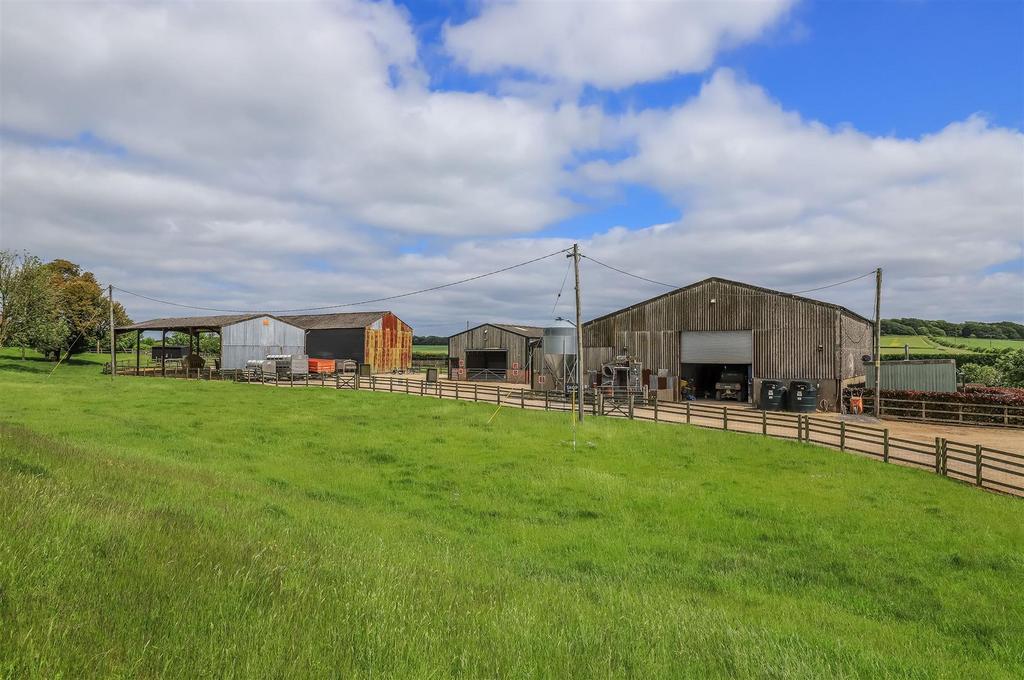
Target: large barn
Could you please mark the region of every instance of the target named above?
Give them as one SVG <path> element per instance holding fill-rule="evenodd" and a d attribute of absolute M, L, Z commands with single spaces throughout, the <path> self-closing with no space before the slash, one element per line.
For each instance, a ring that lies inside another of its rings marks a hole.
<path fill-rule="evenodd" d="M 688 381 L 697 397 L 714 396 L 716 382 L 724 372 L 747 375 L 743 398 L 748 401 L 756 401 L 762 379 L 809 380 L 819 384 L 819 397 L 835 404 L 842 385 L 864 380 L 862 356 L 872 352 L 872 321 L 843 307 L 837 305 L 720 278 L 709 278 L 587 322 L 583 327 L 585 370 L 598 371 L 616 356 L 627 355 L 641 362 L 644 373 L 660 371 Z"/>
<path fill-rule="evenodd" d="M 410 369 L 412 364 L 412 328 L 390 311 L 360 312 L 281 316 L 282 320 L 306 330 L 306 352 L 310 358 L 333 359 L 338 360 L 347 359 L 372 365 L 374 373 Z"/>

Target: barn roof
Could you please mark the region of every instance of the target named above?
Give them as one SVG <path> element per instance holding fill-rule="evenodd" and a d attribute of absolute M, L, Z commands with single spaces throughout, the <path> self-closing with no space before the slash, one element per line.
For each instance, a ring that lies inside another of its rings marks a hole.
<path fill-rule="evenodd" d="M 542 327 L 502 323 L 485 323 L 452 335 L 460 335 L 485 326 L 489 326 L 497 328 L 507 332 L 529 338 L 539 338 L 543 337 L 544 331 Z"/>
<path fill-rule="evenodd" d="M 681 287 L 608 313 L 584 323 L 586 325 L 614 316 L 628 310 L 637 308 L 663 298 L 713 282 L 723 283 L 746 288 L 758 294 L 769 295 L 789 298 L 838 310 L 871 325 L 871 320 L 843 306 L 776 290 L 718 277 L 710 277 L 685 286 Z"/>
<path fill-rule="evenodd" d="M 254 313 L 242 314 L 184 317 L 173 317 L 159 318 L 118 327 L 117 331 L 146 330 L 177 330 L 186 331 L 190 329 L 217 329 L 243 321 L 264 316 L 281 319 L 268 314 Z"/>
<path fill-rule="evenodd" d="M 353 312 L 322 314 L 290 315 L 280 316 L 281 319 L 306 330 L 323 329 L 340 329 L 363 328 L 370 326 L 383 317 L 388 312 L 382 311 L 374 312 Z"/>

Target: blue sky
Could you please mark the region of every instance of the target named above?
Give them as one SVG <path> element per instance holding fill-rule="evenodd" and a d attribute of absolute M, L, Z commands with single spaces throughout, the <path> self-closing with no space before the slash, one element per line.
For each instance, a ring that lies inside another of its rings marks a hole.
<path fill-rule="evenodd" d="M 6 6 L 0 39 L 2 181 L 0 185 L 0 245 L 73 260 L 124 288 L 204 306 L 247 309 L 310 306 L 381 297 L 501 267 L 576 242 L 594 257 L 653 279 L 685 284 L 713 274 L 788 291 L 809 288 L 883 267 L 886 273 L 885 315 L 974 319 L 1024 318 L 1024 2 L 824 2 L 789 0 L 718 3 L 373 2 L 316 0 L 305 3 L 20 3 Z M 553 260 L 461 288 L 396 303 L 395 312 L 426 329 L 495 319 L 546 324 L 565 263 Z M 584 316 L 595 316 L 662 291 L 658 287 L 594 270 Z M 859 284 L 825 290 L 825 298 L 870 313 L 871 290 Z M 136 318 L 177 313 L 139 300 L 125 300 Z"/>

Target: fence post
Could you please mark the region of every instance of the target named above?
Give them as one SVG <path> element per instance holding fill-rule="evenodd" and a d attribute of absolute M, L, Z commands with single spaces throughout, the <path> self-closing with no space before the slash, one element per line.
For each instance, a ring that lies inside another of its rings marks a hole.
<path fill-rule="evenodd" d="M 728 430 L 728 411 L 727 407 L 722 407 L 723 428 L 724 432 Z"/>
<path fill-rule="evenodd" d="M 525 409 L 525 390 L 521 388 L 520 391 L 520 395 L 521 409 Z"/>
<path fill-rule="evenodd" d="M 691 406 L 690 401 L 687 400 L 685 403 L 686 407 L 685 412 L 685 420 L 687 424 L 691 424 Z"/>
<path fill-rule="evenodd" d="M 948 445 L 947 440 L 943 437 L 941 448 L 941 471 L 942 475 L 946 476 L 948 472 Z"/>
<path fill-rule="evenodd" d="M 923 422 L 926 418 L 926 402 L 922 399 L 921 406 L 921 419 Z"/>
<path fill-rule="evenodd" d="M 292 387 L 294 386 L 294 376 L 290 371 L 289 373 L 289 386 Z"/>
<path fill-rule="evenodd" d="M 442 399 L 443 397 L 442 387 L 440 381 L 439 381 L 435 383 L 436 392 L 439 399 Z"/>
<path fill-rule="evenodd" d="M 478 401 L 478 387 L 475 383 L 473 386 L 473 401 L 476 402 Z"/>
<path fill-rule="evenodd" d="M 1008 407 L 1004 407 L 1003 411 L 1004 419 L 1004 425 L 1008 425 L 1009 424 L 1008 415 Z"/>
<path fill-rule="evenodd" d="M 544 390 L 544 410 L 547 411 L 549 410 L 549 394 L 547 390 Z"/>
<path fill-rule="evenodd" d="M 846 429 L 845 422 L 840 422 L 840 450 L 843 451 L 845 450 L 846 438 Z"/>
<path fill-rule="evenodd" d="M 496 402 L 498 406 L 501 406 L 501 392 L 500 388 L 496 388 Z"/>
<path fill-rule="evenodd" d="M 981 444 L 977 444 L 975 448 L 976 450 L 976 485 L 981 487 L 983 479 L 982 457 L 983 453 Z"/>
<path fill-rule="evenodd" d="M 936 474 L 941 474 L 941 437 L 935 437 L 935 461 L 934 470 Z"/>
<path fill-rule="evenodd" d="M 633 420 L 634 414 L 634 399 L 632 394 L 627 391 L 628 410 L 628 418 Z"/>
<path fill-rule="evenodd" d="M 767 411 L 762 410 L 762 435 L 767 436 Z"/>
<path fill-rule="evenodd" d="M 456 380 L 455 385 L 455 399 L 459 401 L 459 384 Z"/>
<path fill-rule="evenodd" d="M 883 462 L 888 464 L 889 460 L 889 429 L 884 427 L 883 432 Z"/>
<path fill-rule="evenodd" d="M 802 414 L 797 414 L 798 441 L 804 441 L 804 425 L 803 421 L 804 417 Z"/>
<path fill-rule="evenodd" d="M 653 405 L 654 407 L 654 421 L 658 423 L 659 412 L 658 403 L 659 401 L 656 394 L 655 396 Z"/>

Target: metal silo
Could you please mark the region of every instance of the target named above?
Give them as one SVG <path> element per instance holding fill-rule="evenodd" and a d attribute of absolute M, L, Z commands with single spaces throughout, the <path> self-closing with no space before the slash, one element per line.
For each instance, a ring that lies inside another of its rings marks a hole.
<path fill-rule="evenodd" d="M 551 327 L 543 329 L 542 346 L 543 365 L 541 372 L 543 379 L 543 389 L 565 392 L 576 386 L 577 345 L 576 330 L 570 327 Z"/>

